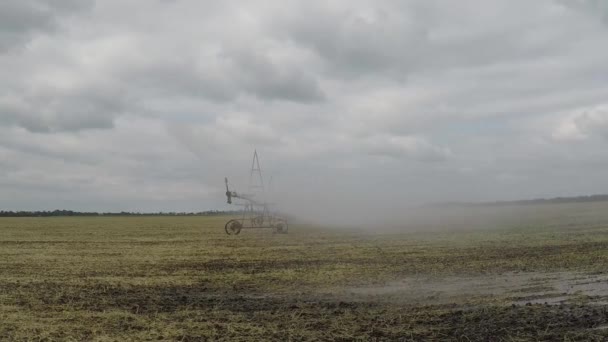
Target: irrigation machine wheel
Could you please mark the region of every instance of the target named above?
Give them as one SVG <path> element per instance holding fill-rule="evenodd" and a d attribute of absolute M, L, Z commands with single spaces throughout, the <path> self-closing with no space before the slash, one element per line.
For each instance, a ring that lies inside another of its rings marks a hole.
<path fill-rule="evenodd" d="M 275 233 L 282 234 L 287 234 L 288 232 L 288 226 L 287 222 L 283 220 L 279 220 L 274 226 L 275 230 Z"/>
<path fill-rule="evenodd" d="M 257 216 L 252 218 L 251 217 L 251 222 L 253 226 L 258 227 L 262 226 L 264 222 L 264 217 L 262 216 Z"/>
<path fill-rule="evenodd" d="M 225 226 L 225 232 L 229 235 L 237 235 L 239 234 L 241 230 L 243 225 L 242 224 L 239 220 L 233 219 L 229 221 L 228 221 Z"/>

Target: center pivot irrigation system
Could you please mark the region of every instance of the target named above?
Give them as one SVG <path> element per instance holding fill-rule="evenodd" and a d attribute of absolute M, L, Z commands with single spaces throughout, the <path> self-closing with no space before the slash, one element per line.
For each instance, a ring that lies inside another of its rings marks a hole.
<path fill-rule="evenodd" d="M 275 212 L 271 210 L 271 203 L 266 202 L 266 191 L 257 153 L 255 150 L 254 152 L 252 164 L 250 172 L 249 187 L 249 194 L 244 194 L 231 191 L 229 187 L 228 178 L 225 179 L 227 203 L 232 204 L 234 199 L 238 199 L 239 203 L 234 204 L 243 206 L 242 216 L 239 218 L 232 219 L 226 223 L 225 230 L 228 235 L 238 235 L 242 229 L 272 229 L 274 233 L 286 234 L 288 231 L 288 225 L 285 219 L 280 216 Z"/>

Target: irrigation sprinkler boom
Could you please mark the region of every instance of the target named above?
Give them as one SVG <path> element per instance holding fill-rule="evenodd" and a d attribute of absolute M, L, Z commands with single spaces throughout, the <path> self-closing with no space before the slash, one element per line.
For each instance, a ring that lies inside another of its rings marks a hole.
<path fill-rule="evenodd" d="M 226 189 L 227 202 L 228 204 L 232 204 L 232 198 L 241 199 L 247 201 L 251 204 L 257 206 L 262 206 L 266 205 L 265 203 L 261 203 L 256 201 L 253 199 L 254 195 L 248 194 L 238 194 L 237 192 L 229 190 L 228 180 L 227 176 L 225 179 Z"/>
<path fill-rule="evenodd" d="M 266 228 L 273 229 L 275 233 L 287 233 L 288 227 L 286 220 L 270 210 L 270 203 L 266 202 L 265 197 L 265 189 L 257 152 L 255 150 L 250 175 L 250 179 L 249 190 L 257 190 L 262 192 L 262 200 L 254 199 L 255 194 L 246 194 L 238 193 L 230 190 L 227 177 L 225 178 L 226 194 L 228 204 L 233 204 L 233 199 L 238 199 L 243 202 L 239 204 L 244 207 L 241 218 L 236 219 L 232 219 L 226 223 L 225 228 L 226 233 L 230 235 L 238 235 L 242 229 Z M 252 181 L 258 180 L 257 185 Z"/>

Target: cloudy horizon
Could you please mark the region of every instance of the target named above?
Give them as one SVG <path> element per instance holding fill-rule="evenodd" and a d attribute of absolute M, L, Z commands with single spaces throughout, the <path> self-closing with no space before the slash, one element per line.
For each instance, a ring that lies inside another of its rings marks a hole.
<path fill-rule="evenodd" d="M 604 167 L 608 162 L 608 3 L 600 0 L 467 0 L 455 3 L 447 0 L 266 1 L 122 0 L 4 0 L 0 4 L 0 210 L 195 211 L 232 209 L 225 203 L 223 179 L 229 177 L 237 190 L 246 188 L 252 153 L 257 148 L 266 178 L 272 176 L 285 201 L 310 212 L 334 203 L 347 211 L 375 204 L 387 210 L 428 202 L 509 200 L 608 193 Z"/>

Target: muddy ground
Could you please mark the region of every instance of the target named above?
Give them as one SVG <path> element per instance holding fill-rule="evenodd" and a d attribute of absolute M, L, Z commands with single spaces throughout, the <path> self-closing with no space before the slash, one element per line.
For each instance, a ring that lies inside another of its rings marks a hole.
<path fill-rule="evenodd" d="M 222 228 L 226 218 L 185 217 L 0 219 L 0 340 L 17 341 L 258 341 L 571 341 L 608 340 L 608 204 L 526 210 L 527 217 L 498 222 L 488 229 L 489 218 L 475 222 L 460 221 L 457 229 L 435 225 L 432 230 L 348 231 L 327 227 L 294 225 L 288 235 L 274 235 L 265 231 L 243 232 L 237 237 L 225 235 Z"/>
<path fill-rule="evenodd" d="M 3 289 L 15 294 L 14 300 L 2 307 L 3 312 L 2 339 L 10 339 L 24 333 L 22 323 L 10 320 L 11 313 L 30 312 L 37 322 L 52 323 L 50 329 L 29 327 L 29 333 L 50 340 L 78 339 L 83 340 L 171 340 L 190 341 L 213 340 L 323 340 L 346 341 L 356 340 L 405 341 L 452 340 L 458 341 L 601 340 L 608 338 L 608 307 L 607 276 L 564 273 L 525 273 L 483 277 L 412 278 L 379 286 L 311 290 L 288 293 L 255 293 L 233 289 L 221 292 L 211 291 L 200 285 L 176 286 L 106 286 L 92 285 L 68 286 L 45 282 L 34 284 L 14 284 Z M 78 322 L 75 317 L 86 312 L 86 322 Z"/>

